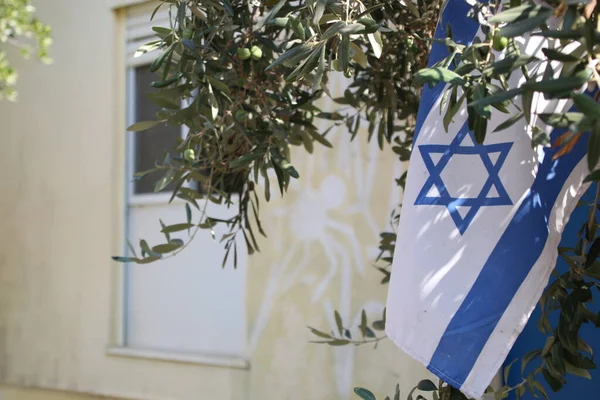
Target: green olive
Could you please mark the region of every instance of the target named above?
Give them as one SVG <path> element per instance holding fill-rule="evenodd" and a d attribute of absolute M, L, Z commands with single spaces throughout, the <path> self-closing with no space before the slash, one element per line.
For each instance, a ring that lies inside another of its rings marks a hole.
<path fill-rule="evenodd" d="M 243 121 L 247 119 L 247 113 L 244 109 L 240 108 L 235 111 L 234 116 L 238 121 Z"/>
<path fill-rule="evenodd" d="M 492 46 L 492 48 L 496 51 L 502 51 L 507 47 L 508 43 L 508 38 L 504 37 L 501 36 L 496 34 L 493 39 Z"/>
<path fill-rule="evenodd" d="M 247 48 L 238 48 L 237 50 L 237 54 L 238 58 L 242 60 L 246 60 L 250 58 L 251 56 L 251 50 L 250 50 Z"/>
<path fill-rule="evenodd" d="M 252 47 L 250 50 L 251 55 L 252 59 L 257 60 L 261 59 L 262 57 L 262 50 L 257 46 L 252 46 Z"/>
<path fill-rule="evenodd" d="M 184 159 L 191 162 L 192 161 L 194 161 L 196 157 L 194 149 L 186 149 L 184 152 Z"/>
<path fill-rule="evenodd" d="M 340 61 L 338 59 L 334 59 L 332 62 L 332 66 L 336 71 L 340 71 L 342 70 Z"/>

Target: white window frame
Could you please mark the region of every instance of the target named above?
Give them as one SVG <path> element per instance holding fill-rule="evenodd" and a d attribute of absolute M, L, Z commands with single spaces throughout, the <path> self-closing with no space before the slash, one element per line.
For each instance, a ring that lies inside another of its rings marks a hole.
<path fill-rule="evenodd" d="M 115 291 L 114 331 L 113 342 L 107 349 L 107 355 L 183 363 L 206 365 L 240 369 L 250 369 L 250 362 L 247 356 L 238 356 L 202 354 L 185 354 L 163 350 L 141 349 L 127 346 L 127 336 L 128 314 L 127 306 L 128 264 L 116 264 Z M 121 28 L 120 42 L 118 48 L 122 49 L 121 57 L 117 57 L 123 67 L 118 68 L 118 77 L 117 81 L 125 90 L 120 91 L 123 100 L 116 103 L 123 104 L 121 116 L 118 121 L 125 122 L 125 126 L 129 126 L 135 122 L 135 68 L 151 64 L 156 56 L 156 52 L 147 53 L 133 59 L 132 50 L 145 42 L 147 38 L 132 42 L 124 31 L 127 23 L 127 9 L 123 6 L 133 6 L 144 5 L 152 2 L 143 0 L 109 0 L 109 4 L 114 8 Z M 125 132 L 125 139 L 123 143 L 124 151 L 117 152 L 125 156 L 125 164 L 119 163 L 118 171 L 123 172 L 119 180 L 124 179 L 124 192 L 120 202 L 119 223 L 121 235 L 117 235 L 120 243 L 116 248 L 120 250 L 119 254 L 128 254 L 129 250 L 126 241 L 128 237 L 128 224 L 129 207 L 148 206 L 168 203 L 172 193 L 134 194 L 134 184 L 130 179 L 135 169 L 135 134 L 131 132 Z M 136 35 L 143 36 L 154 36 L 152 31 L 142 27 Z M 171 204 L 183 204 L 185 201 L 176 197 Z M 120 125 L 117 132 L 121 138 L 125 129 Z M 184 138 L 187 133 L 188 128 L 183 125 L 181 133 Z M 149 21 L 149 13 L 143 17 Z"/>

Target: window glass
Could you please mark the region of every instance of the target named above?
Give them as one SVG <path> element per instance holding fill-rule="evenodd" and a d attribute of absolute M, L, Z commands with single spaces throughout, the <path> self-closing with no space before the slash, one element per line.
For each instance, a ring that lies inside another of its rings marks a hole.
<path fill-rule="evenodd" d="M 176 140 L 181 137 L 181 127 L 172 125 L 159 124 L 146 131 L 133 133 L 135 137 L 134 144 L 135 158 L 134 173 L 142 172 L 154 168 L 157 161 L 161 163 L 165 155 L 165 149 L 169 150 L 172 156 L 175 155 Z M 149 66 L 135 67 L 135 122 L 153 120 L 160 108 L 148 99 L 147 94 L 157 90 L 149 86 L 151 82 L 157 80 L 158 76 L 150 71 Z M 154 183 L 162 176 L 160 171 L 145 176 L 143 179 L 137 180 L 133 184 L 135 194 L 145 194 L 154 192 Z M 170 184 L 164 191 L 172 191 L 174 184 Z"/>

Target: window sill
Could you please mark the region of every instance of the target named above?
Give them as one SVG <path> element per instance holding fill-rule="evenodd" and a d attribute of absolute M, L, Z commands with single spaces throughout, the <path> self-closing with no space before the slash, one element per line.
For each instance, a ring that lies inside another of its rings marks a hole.
<path fill-rule="evenodd" d="M 212 366 L 236 369 L 242 369 L 246 370 L 250 369 L 250 361 L 242 357 L 231 356 L 197 355 L 184 354 L 166 351 L 158 351 L 143 349 L 120 347 L 115 347 L 108 349 L 108 355 L 162 361 Z"/>

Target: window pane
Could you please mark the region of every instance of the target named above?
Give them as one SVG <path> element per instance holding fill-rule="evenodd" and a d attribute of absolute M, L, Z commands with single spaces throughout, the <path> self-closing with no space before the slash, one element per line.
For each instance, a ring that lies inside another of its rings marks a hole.
<path fill-rule="evenodd" d="M 214 240 L 209 230 L 200 230 L 188 247 L 175 257 L 144 265 L 128 264 L 127 295 L 127 347 L 173 352 L 190 355 L 199 354 L 242 356 L 246 355 L 246 290 L 247 253 L 243 237 L 237 236 L 237 269 L 233 269 L 233 253 L 229 257 L 225 268 L 220 268 L 225 255 L 224 244 Z M 131 208 L 129 215 L 129 231 L 134 244 L 140 239 L 146 239 L 151 245 L 165 242 L 157 220 L 161 219 L 168 225 L 183 222 L 183 211 L 181 205 L 164 204 Z M 231 207 L 209 203 L 206 212 L 214 218 L 229 219 L 237 213 L 238 196 Z M 216 237 L 226 234 L 229 229 L 222 224 L 215 226 Z M 187 232 L 172 233 L 172 237 L 188 241 Z"/>
<path fill-rule="evenodd" d="M 153 168 L 157 160 L 161 163 L 164 158 L 166 148 L 174 155 L 174 149 L 177 144 L 176 139 L 181 137 L 181 128 L 173 125 L 160 124 L 146 131 L 134 133 L 135 137 L 135 141 L 134 149 L 135 169 L 134 173 L 145 171 Z M 160 78 L 154 73 L 150 72 L 149 65 L 135 68 L 135 86 L 136 90 L 135 97 L 135 117 L 136 121 L 154 120 L 156 113 L 161 109 L 153 103 L 147 98 L 146 94 L 156 90 L 150 86 L 151 82 Z M 154 184 L 161 176 L 161 172 L 146 175 L 143 179 L 134 182 L 134 194 L 153 193 Z M 170 184 L 164 191 L 172 191 L 174 185 Z"/>

